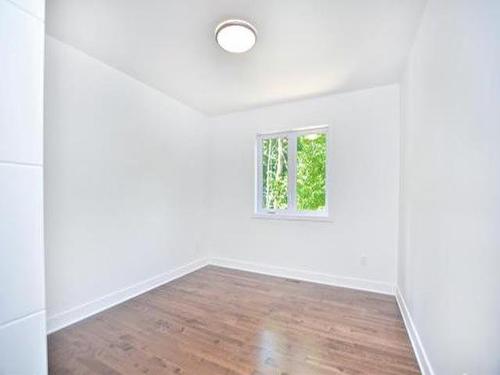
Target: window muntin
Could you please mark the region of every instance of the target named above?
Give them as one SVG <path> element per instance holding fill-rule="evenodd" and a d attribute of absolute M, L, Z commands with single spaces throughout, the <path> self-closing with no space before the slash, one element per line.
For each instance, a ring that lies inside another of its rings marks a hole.
<path fill-rule="evenodd" d="M 328 126 L 317 127 L 269 134 L 262 134 L 257 136 L 256 159 L 257 163 L 256 184 L 256 212 L 257 216 L 292 217 L 296 216 L 305 217 L 328 217 Z"/>

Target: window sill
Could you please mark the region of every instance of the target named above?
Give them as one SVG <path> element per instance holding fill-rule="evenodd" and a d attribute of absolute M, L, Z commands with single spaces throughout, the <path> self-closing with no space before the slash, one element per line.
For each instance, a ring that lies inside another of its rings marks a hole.
<path fill-rule="evenodd" d="M 328 216 L 301 215 L 274 214 L 258 213 L 254 213 L 252 217 L 253 219 L 275 220 L 301 221 L 324 222 L 332 222 L 332 219 Z"/>

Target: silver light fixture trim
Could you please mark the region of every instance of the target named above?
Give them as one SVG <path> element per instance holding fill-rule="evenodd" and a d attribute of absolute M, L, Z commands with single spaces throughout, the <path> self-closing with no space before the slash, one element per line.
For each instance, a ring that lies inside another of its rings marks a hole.
<path fill-rule="evenodd" d="M 255 27 L 247 21 L 236 19 L 231 19 L 223 22 L 218 25 L 215 30 L 215 37 L 217 42 L 222 49 L 231 53 L 244 53 L 251 49 L 255 44 L 257 40 L 257 32 Z"/>

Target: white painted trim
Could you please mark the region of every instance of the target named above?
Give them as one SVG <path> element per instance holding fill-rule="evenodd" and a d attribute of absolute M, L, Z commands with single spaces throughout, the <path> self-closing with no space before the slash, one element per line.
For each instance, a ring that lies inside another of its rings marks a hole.
<path fill-rule="evenodd" d="M 293 220 L 298 217 L 310 218 L 321 217 L 329 219 L 330 203 L 329 199 L 331 182 L 330 177 L 330 169 L 331 131 L 328 124 L 318 126 L 268 133 L 257 133 L 255 145 L 255 168 L 254 217 L 263 218 L 267 216 L 274 219 Z M 297 178 L 296 174 L 297 166 L 297 137 L 309 134 L 317 134 L 315 133 L 326 134 L 325 187 L 325 209 L 322 211 L 301 211 L 297 210 L 297 199 L 296 192 Z M 263 190 L 262 145 L 263 140 L 281 137 L 288 139 L 288 207 L 284 209 L 276 209 L 270 210 L 263 207 Z"/>
<path fill-rule="evenodd" d="M 20 162 L 15 161 L 1 160 L 0 161 L 0 165 L 11 166 L 31 167 L 43 167 L 43 164 L 39 163 Z"/>
<path fill-rule="evenodd" d="M 428 357 L 415 325 L 412 319 L 403 296 L 398 286 L 395 289 L 396 295 L 396 299 L 400 309 L 406 329 L 410 338 L 411 343 L 419 365 L 422 375 L 435 375 Z"/>
<path fill-rule="evenodd" d="M 292 132 L 307 134 L 315 131 L 316 130 L 320 131 L 324 131 L 330 126 L 327 124 L 320 124 L 322 125 L 317 125 L 301 127 L 302 128 L 288 129 L 268 132 L 268 131 L 257 132 L 257 136 L 270 137 L 274 137 L 278 135 L 285 135 Z"/>
<path fill-rule="evenodd" d="M 208 259 L 200 259 L 185 265 L 122 289 L 108 294 L 97 299 L 65 311 L 48 317 L 47 322 L 47 330 L 48 334 L 52 333 L 77 322 L 116 305 L 146 292 L 195 271 L 209 264 Z"/>
<path fill-rule="evenodd" d="M 111 293 L 92 301 L 48 317 L 47 322 L 47 334 L 52 333 L 137 296 L 197 270 L 207 265 L 212 265 L 269 275 L 335 286 L 385 294 L 394 295 L 394 288 L 392 284 L 383 282 L 307 271 L 254 263 L 225 258 L 203 258 L 172 270 Z M 428 375 L 434 375 L 431 371 Z"/>
<path fill-rule="evenodd" d="M 266 213 L 256 213 L 251 216 L 255 219 L 275 220 L 279 220 L 302 221 L 325 222 L 333 222 L 330 216 L 326 216 L 317 214 L 307 215 L 295 215 L 275 213 L 274 214 Z"/>
<path fill-rule="evenodd" d="M 24 321 L 32 318 L 39 315 L 44 315 L 43 320 L 45 320 L 45 313 L 46 313 L 45 309 L 41 309 L 23 316 L 17 317 L 8 321 L 0 323 L 0 330 L 6 328 Z"/>
<path fill-rule="evenodd" d="M 304 213 L 299 213 L 297 209 L 297 166 L 298 162 L 297 147 L 297 138 L 298 134 L 291 132 L 288 138 L 288 161 L 287 165 L 288 171 L 287 200 L 288 206 L 285 212 L 286 214 L 295 213 L 297 217 Z M 262 211 L 263 214 L 273 214 L 268 212 L 264 208 Z M 263 181 L 259 181 L 259 186 L 262 186 Z M 263 164 L 259 167 L 263 170 Z M 324 194 L 328 195 L 327 189 Z M 326 150 L 328 156 L 328 146 Z M 327 169 L 324 170 L 327 172 Z"/>
<path fill-rule="evenodd" d="M 394 295 L 394 287 L 392 284 L 383 282 L 342 276 L 321 273 L 287 268 L 269 265 L 255 263 L 225 258 L 211 258 L 208 264 L 229 268 L 269 275 L 329 285 L 379 293 L 385 294 Z"/>

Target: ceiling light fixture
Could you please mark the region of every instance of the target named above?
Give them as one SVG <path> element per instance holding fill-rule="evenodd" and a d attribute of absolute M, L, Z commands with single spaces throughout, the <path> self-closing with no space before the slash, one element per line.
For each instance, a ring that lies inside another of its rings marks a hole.
<path fill-rule="evenodd" d="M 256 43 L 257 35 L 256 29 L 249 23 L 245 21 L 232 19 L 233 20 L 227 20 L 218 25 L 215 30 L 215 35 L 217 42 L 222 49 L 232 53 L 242 53 L 251 49 L 254 45 Z"/>

